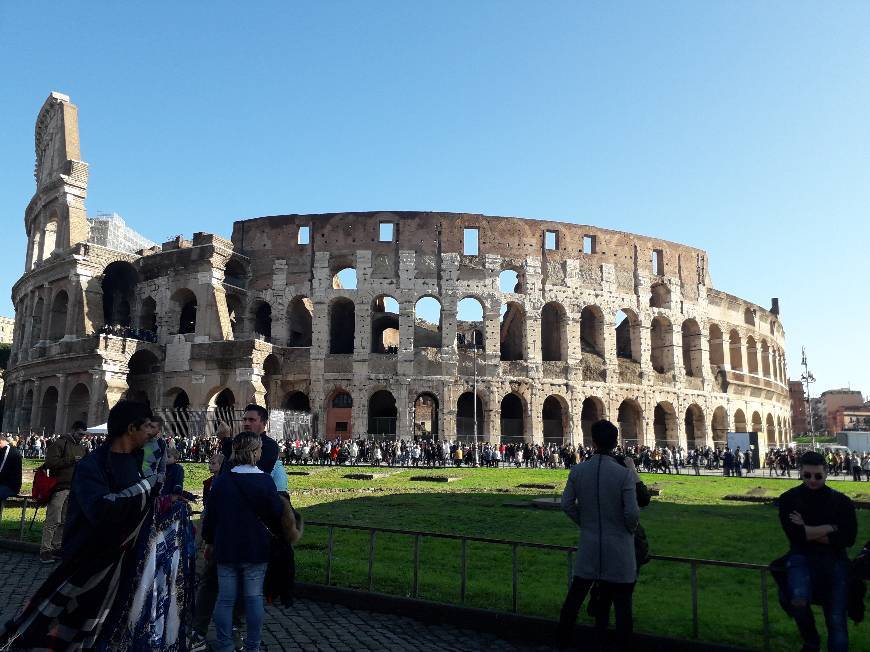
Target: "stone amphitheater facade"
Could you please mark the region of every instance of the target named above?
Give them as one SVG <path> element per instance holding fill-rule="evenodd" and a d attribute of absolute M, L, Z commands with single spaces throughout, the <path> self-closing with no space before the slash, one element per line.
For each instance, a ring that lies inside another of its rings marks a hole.
<path fill-rule="evenodd" d="M 624 442 L 694 445 L 724 442 L 726 431 L 756 431 L 771 444 L 790 440 L 791 426 L 783 328 L 776 299 L 768 309 L 712 288 L 707 254 L 702 250 L 650 237 L 563 222 L 438 212 L 380 212 L 272 216 L 235 222 L 230 240 L 204 232 L 135 252 L 114 250 L 90 241 L 85 206 L 89 166 L 80 160 L 76 108 L 67 97 L 53 92 L 39 113 L 36 130 L 36 192 L 25 213 L 28 247 L 25 273 L 14 285 L 15 334 L 5 391 L 4 429 L 66 430 L 74 419 L 101 424 L 110 406 L 125 395 L 173 410 L 229 409 L 254 400 L 275 409 L 310 412 L 317 432 L 324 436 L 429 434 L 449 438 L 473 436 L 475 412 L 479 435 L 488 440 L 580 441 L 598 417 L 618 422 Z M 414 313 L 421 297 L 437 308 L 425 315 Z"/>

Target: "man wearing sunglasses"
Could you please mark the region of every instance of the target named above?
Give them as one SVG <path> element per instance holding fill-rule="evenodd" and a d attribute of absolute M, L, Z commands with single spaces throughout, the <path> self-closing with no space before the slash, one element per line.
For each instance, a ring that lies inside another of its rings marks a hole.
<path fill-rule="evenodd" d="M 814 602 L 822 605 L 828 630 L 828 651 L 848 651 L 848 636 L 846 614 L 849 559 L 846 551 L 854 544 L 857 533 L 857 521 L 854 505 L 848 497 L 826 485 L 827 467 L 821 454 L 809 450 L 801 456 L 799 462 L 799 476 L 803 483 L 783 493 L 779 499 L 779 515 L 781 524 L 791 546 L 787 557 L 788 593 L 789 610 L 796 623 L 804 643 L 803 651 L 819 650 L 821 643 L 810 605 Z"/>

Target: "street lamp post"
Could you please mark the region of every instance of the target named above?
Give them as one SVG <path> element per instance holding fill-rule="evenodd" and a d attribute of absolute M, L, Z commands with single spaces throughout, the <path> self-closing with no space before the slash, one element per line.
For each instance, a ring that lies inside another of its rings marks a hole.
<path fill-rule="evenodd" d="M 802 348 L 802 361 L 801 363 L 804 369 L 804 372 L 801 376 L 801 380 L 804 382 L 806 390 L 806 396 L 807 410 L 809 417 L 810 433 L 812 441 L 812 446 L 815 451 L 816 446 L 815 441 L 815 434 L 814 421 L 810 396 L 810 383 L 815 382 L 815 379 L 812 373 L 808 369 L 807 359 L 804 346 Z"/>

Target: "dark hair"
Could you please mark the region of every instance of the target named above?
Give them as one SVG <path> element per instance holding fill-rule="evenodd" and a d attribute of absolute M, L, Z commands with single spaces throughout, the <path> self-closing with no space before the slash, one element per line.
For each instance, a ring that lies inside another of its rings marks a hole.
<path fill-rule="evenodd" d="M 113 406 L 109 412 L 107 423 L 107 439 L 110 440 L 124 435 L 128 430 L 131 425 L 137 428 L 139 427 L 152 416 L 151 410 L 146 404 L 134 401 L 126 400 L 121 400 Z"/>
<path fill-rule="evenodd" d="M 608 452 L 615 448 L 618 442 L 618 430 L 611 422 L 602 419 L 592 424 L 591 429 L 591 434 L 593 442 L 600 452 Z"/>
<path fill-rule="evenodd" d="M 82 421 L 78 420 L 72 423 L 71 430 L 74 431 L 81 430 L 85 430 L 87 429 L 86 424 Z"/>
<path fill-rule="evenodd" d="M 244 412 L 250 411 L 254 411 L 259 415 L 260 419 L 264 423 L 268 423 L 268 411 L 263 407 L 255 403 L 251 403 L 244 408 Z"/>
<path fill-rule="evenodd" d="M 825 462 L 824 457 L 819 453 L 815 451 L 808 451 L 803 453 L 799 459 L 799 466 L 824 466 Z"/>
<path fill-rule="evenodd" d="M 153 415 L 149 418 L 153 423 L 161 427 L 163 426 L 165 422 L 163 418 L 157 415 Z"/>

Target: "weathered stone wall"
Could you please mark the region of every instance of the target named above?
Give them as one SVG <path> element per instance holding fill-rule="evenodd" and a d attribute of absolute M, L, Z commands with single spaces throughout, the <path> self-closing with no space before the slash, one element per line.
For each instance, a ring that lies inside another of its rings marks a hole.
<path fill-rule="evenodd" d="M 667 241 L 583 225 L 471 214 L 396 212 L 274 216 L 235 222 L 230 240 L 206 233 L 175 239 L 132 256 L 84 242 L 71 225 L 47 256 L 44 251 L 46 220 L 75 223 L 86 191 L 86 164 L 68 158 L 78 150 L 67 149 L 65 173 L 37 168 L 38 190 L 25 215 L 30 242 L 26 270 L 13 289 L 15 340 L 6 385 L 7 409 L 3 428 L 65 429 L 85 411 L 91 424 L 103 421 L 109 407 L 124 394 L 147 400 L 154 406 L 223 407 L 257 401 L 275 407 L 309 405 L 322 435 L 341 420 L 352 434 L 387 431 L 409 436 L 416 409 L 447 438 L 470 434 L 473 401 L 459 398 L 477 385 L 483 436 L 495 440 L 508 435 L 537 440 L 580 441 L 596 417 L 617 421 L 627 441 L 692 445 L 722 441 L 727 430 L 759 428 L 771 442 L 788 441 L 791 433 L 783 329 L 777 313 L 712 288 L 706 252 Z M 438 300 L 441 312 L 434 325 L 420 321 L 414 307 L 423 296 Z M 477 300 L 484 318 L 475 324 L 459 311 L 463 299 Z M 464 229 L 477 229 L 477 251 L 465 252 Z M 499 275 L 507 269 L 517 273 L 516 287 L 501 288 Z M 340 284 L 335 275 L 345 268 L 355 269 L 356 283 Z M 397 300 L 398 316 L 383 313 L 386 296 Z M 126 321 L 120 330 L 105 313 L 108 305 Z M 458 344 L 457 335 L 481 342 L 477 350 Z M 337 344 L 339 330 L 349 335 L 344 349 Z M 381 228 L 387 224 L 392 235 L 381 242 Z M 378 343 L 388 318 L 391 331 Z"/>

